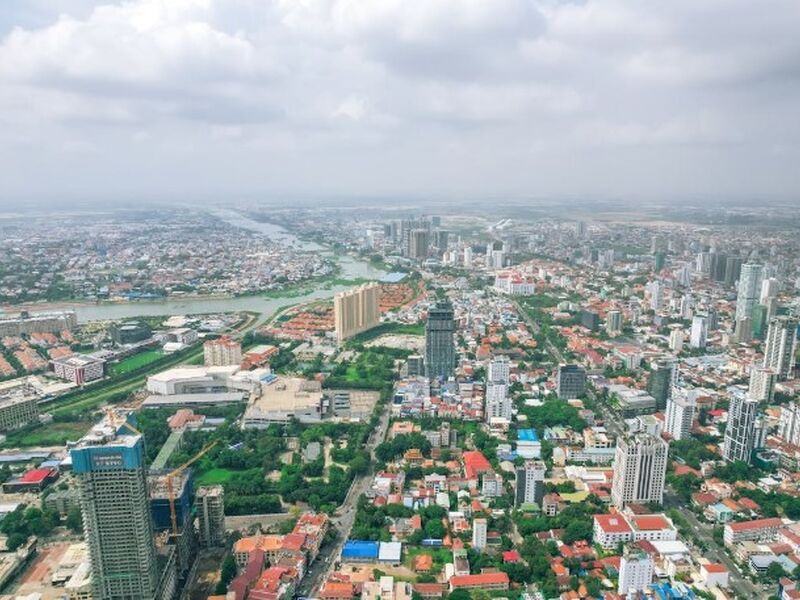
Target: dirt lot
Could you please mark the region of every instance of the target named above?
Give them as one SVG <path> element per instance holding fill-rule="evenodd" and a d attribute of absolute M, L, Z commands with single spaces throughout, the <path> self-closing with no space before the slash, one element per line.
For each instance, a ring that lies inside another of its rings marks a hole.
<path fill-rule="evenodd" d="M 7 592 L 17 595 L 28 595 L 35 592 L 42 593 L 42 600 L 56 600 L 64 597 L 64 587 L 53 587 L 51 583 L 51 577 L 58 565 L 61 558 L 70 544 L 66 543 L 55 543 L 48 546 L 39 548 L 37 556 L 33 559 Z"/>

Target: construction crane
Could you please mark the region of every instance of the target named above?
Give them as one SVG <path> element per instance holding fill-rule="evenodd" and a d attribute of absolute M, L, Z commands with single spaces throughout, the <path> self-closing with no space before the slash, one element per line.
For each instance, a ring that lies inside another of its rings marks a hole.
<path fill-rule="evenodd" d="M 173 488 L 173 482 L 174 478 L 180 475 L 190 466 L 196 462 L 201 458 L 217 444 L 218 439 L 204 446 L 196 455 L 166 475 L 166 480 L 171 522 L 173 536 L 178 534 L 177 517 L 175 506 L 175 500 Z"/>

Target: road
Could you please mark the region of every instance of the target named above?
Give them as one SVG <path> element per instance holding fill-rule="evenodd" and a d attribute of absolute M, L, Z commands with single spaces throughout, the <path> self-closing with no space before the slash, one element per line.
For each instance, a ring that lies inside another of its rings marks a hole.
<path fill-rule="evenodd" d="M 540 324 L 531 318 L 527 311 L 515 300 L 511 299 L 511 303 L 516 307 L 518 313 L 532 331 L 536 334 L 540 333 L 541 328 Z M 566 362 L 562 353 L 557 347 L 548 340 L 546 340 L 547 351 L 556 359 L 559 364 L 565 363 Z"/>
<path fill-rule="evenodd" d="M 349 537 L 355 518 L 358 499 L 367 491 L 372 480 L 373 473 L 371 467 L 368 472 L 359 477 L 355 478 L 344 501 L 337 511 L 337 516 L 332 521 L 332 525 L 336 528 L 337 534 L 336 541 L 323 547 L 316 559 L 307 572 L 297 591 L 297 596 L 311 597 L 315 596 L 339 557 L 344 543 Z M 370 453 L 372 465 L 376 462 L 375 449 L 386 437 L 390 416 L 390 407 L 386 405 L 377 426 L 370 436 L 365 447 Z"/>

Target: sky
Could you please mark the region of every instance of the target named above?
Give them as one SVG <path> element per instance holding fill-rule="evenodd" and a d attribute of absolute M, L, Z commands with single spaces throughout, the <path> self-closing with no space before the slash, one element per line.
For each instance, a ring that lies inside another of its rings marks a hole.
<path fill-rule="evenodd" d="M 794 0 L 407 0 L 3 0 L 0 15 L 0 204 L 16 202 L 159 197 L 190 201 L 304 197 L 445 198 L 637 198 L 800 199 L 800 3 Z"/>

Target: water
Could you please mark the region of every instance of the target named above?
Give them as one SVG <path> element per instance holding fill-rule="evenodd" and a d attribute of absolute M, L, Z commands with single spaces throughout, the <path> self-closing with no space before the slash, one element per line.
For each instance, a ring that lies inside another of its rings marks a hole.
<path fill-rule="evenodd" d="M 140 316 L 185 315 L 245 311 L 252 311 L 268 316 L 287 306 L 314 300 L 331 298 L 334 294 L 347 288 L 347 286 L 333 286 L 326 289 L 315 289 L 306 294 L 284 298 L 268 298 L 256 296 L 221 298 L 168 299 L 161 301 L 145 301 L 121 303 L 77 304 L 72 307 L 76 310 L 78 321 L 82 323 L 98 320 L 115 320 Z M 258 222 L 234 211 L 221 209 L 212 211 L 215 216 L 232 225 L 257 232 L 273 240 L 278 240 L 302 249 L 330 255 L 330 251 L 317 243 L 302 241 L 278 225 Z M 341 269 L 340 277 L 346 279 L 378 279 L 387 274 L 383 270 L 376 268 L 369 263 L 349 256 L 341 256 L 336 259 Z M 60 303 L 56 306 L 45 303 L 30 309 L 37 311 L 69 307 L 69 303 Z"/>

